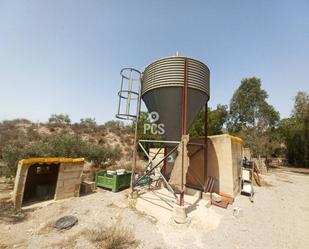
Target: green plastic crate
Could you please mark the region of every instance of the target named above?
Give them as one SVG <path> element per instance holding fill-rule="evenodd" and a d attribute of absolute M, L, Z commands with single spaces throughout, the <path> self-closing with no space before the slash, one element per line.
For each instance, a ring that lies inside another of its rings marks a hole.
<path fill-rule="evenodd" d="M 113 191 L 113 192 L 117 192 L 121 189 L 122 189 L 126 188 L 130 186 L 131 178 L 131 172 L 126 172 L 122 175 L 108 175 L 106 170 L 95 173 L 97 174 L 96 175 L 95 180 L 97 186 L 109 189 Z"/>

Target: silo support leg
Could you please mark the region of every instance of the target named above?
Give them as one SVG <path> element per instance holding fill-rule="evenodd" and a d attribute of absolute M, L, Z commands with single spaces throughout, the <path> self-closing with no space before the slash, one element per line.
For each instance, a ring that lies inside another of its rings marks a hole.
<path fill-rule="evenodd" d="M 173 187 L 175 189 L 180 193 L 180 200 L 179 204 L 184 206 L 184 195 L 186 180 L 186 176 L 188 171 L 189 165 L 189 159 L 187 145 L 189 141 L 189 135 L 183 135 L 180 143 L 178 146 L 177 150 L 178 154 L 175 161 L 171 174 L 171 176 L 169 182 Z"/>

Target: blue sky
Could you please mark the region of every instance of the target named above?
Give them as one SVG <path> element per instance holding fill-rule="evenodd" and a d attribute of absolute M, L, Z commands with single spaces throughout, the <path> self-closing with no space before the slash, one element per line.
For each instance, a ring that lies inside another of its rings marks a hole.
<path fill-rule="evenodd" d="M 233 93 L 239 85 L 242 78 L 254 76 L 261 78 L 263 87 L 269 94 L 269 102 L 281 113 L 281 117 L 289 116 L 293 106 L 293 98 L 299 90 L 309 92 L 309 1 L 266 1 L 231 0 L 221 1 L 166 1 L 162 0 L 100 1 L 91 0 L 85 1 L 58 0 L 42 1 L 26 1 L 0 0 L 0 119 L 27 118 L 32 120 L 46 121 L 52 113 L 68 113 L 73 121 L 77 121 L 81 118 L 94 117 L 99 123 L 114 119 L 117 105 L 117 95 L 120 79 L 119 72 L 121 68 L 129 66 L 141 69 L 157 58 L 174 55 L 177 49 L 181 54 L 201 60 L 209 66 L 211 73 L 211 95 L 210 106 L 214 107 L 218 104 L 228 104 Z"/>

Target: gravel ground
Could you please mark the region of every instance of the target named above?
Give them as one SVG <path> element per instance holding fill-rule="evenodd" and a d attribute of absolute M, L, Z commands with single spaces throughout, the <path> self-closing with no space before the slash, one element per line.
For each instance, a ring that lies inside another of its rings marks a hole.
<path fill-rule="evenodd" d="M 220 224 L 216 230 L 211 232 L 206 235 L 203 241 L 208 248 L 267 248 L 282 249 L 309 248 L 309 185 L 309 173 L 295 173 L 284 170 L 276 170 L 263 177 L 271 186 L 259 188 L 255 186 L 255 192 L 254 203 L 251 203 L 243 196 L 238 197 L 234 205 L 242 209 L 240 217 L 236 218 L 230 215 L 226 214 L 225 210 L 217 209 L 218 213 L 222 213 L 223 217 Z"/>
<path fill-rule="evenodd" d="M 229 248 L 294 248 L 309 248 L 309 173 L 301 170 L 277 169 L 262 177 L 267 184 L 263 187 L 255 187 L 254 203 L 250 202 L 247 196 L 238 196 L 233 204 L 226 209 L 211 206 L 210 208 L 200 207 L 190 214 L 193 218 L 189 224 L 183 225 L 173 224 L 171 220 L 161 221 L 140 211 L 128 208 L 128 202 L 126 196 L 128 190 L 116 194 L 102 190 L 90 195 L 56 202 L 48 202 L 29 207 L 24 212 L 25 218 L 16 220 L 0 219 L 0 248 L 91 248 L 96 248 L 84 235 L 83 231 L 103 227 L 108 227 L 114 224 L 130 229 L 139 243 L 133 248 L 169 248 Z M 69 230 L 60 232 L 52 228 L 53 223 L 63 215 L 75 215 L 79 220 L 78 224 Z M 238 216 L 233 215 L 233 208 L 239 208 L 240 212 Z M 209 218 L 209 223 L 213 222 L 214 216 L 216 221 L 214 226 L 205 226 Z M 200 216 L 201 223 L 197 222 Z"/>

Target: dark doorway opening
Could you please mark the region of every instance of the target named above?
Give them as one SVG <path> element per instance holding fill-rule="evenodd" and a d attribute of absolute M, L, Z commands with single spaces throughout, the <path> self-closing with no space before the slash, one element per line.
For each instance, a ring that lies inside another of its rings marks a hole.
<path fill-rule="evenodd" d="M 60 164 L 35 164 L 30 166 L 28 170 L 27 177 L 25 184 L 24 195 L 23 200 L 23 204 L 28 204 L 34 202 L 49 200 L 54 198 L 56 187 L 58 176 L 59 168 Z"/>

